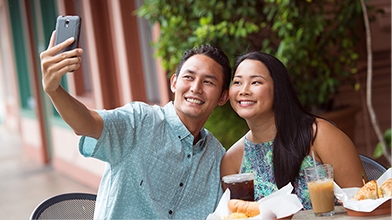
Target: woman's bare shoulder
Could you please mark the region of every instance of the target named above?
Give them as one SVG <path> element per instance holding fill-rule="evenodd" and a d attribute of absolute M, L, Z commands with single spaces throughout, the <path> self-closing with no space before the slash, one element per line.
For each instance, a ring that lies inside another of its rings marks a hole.
<path fill-rule="evenodd" d="M 346 138 L 346 134 L 342 131 L 332 122 L 326 120 L 321 118 L 317 118 L 316 120 L 317 126 L 317 131 L 316 138 L 318 137 L 322 138 L 341 137 Z M 315 127 L 314 128 L 315 130 Z"/>

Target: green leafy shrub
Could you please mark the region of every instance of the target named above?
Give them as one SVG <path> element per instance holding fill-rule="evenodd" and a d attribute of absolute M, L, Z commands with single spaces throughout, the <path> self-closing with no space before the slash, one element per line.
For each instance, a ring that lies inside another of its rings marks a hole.
<path fill-rule="evenodd" d="M 384 155 L 383 154 L 382 144 L 380 141 L 376 146 L 375 150 L 374 148 L 373 156 L 375 159 L 379 158 Z M 391 129 L 387 129 L 384 134 L 384 139 L 387 145 L 388 146 L 386 146 L 388 150 L 391 150 Z"/>
<path fill-rule="evenodd" d="M 174 73 L 176 67 L 184 51 L 195 46 L 208 43 L 219 47 L 230 57 L 232 64 L 236 57 L 250 51 L 259 50 L 275 55 L 285 64 L 288 69 L 301 102 L 315 113 L 319 110 L 330 110 L 333 105 L 333 99 L 341 83 L 357 72 L 357 61 L 359 56 L 355 49 L 360 35 L 364 31 L 360 22 L 362 18 L 360 1 L 324 0 L 266 0 L 262 1 L 246 0 L 211 0 L 207 1 L 193 0 L 145 0 L 143 4 L 137 11 L 137 15 L 146 19 L 152 23 L 160 23 L 160 33 L 159 40 L 152 45 L 156 48 L 156 56 L 160 57 L 164 68 L 169 76 Z M 218 114 L 228 116 L 222 119 L 213 115 L 205 126 L 211 130 L 216 130 L 210 125 L 218 125 L 225 132 L 215 131 L 216 136 L 228 147 L 236 140 L 237 136 L 227 137 L 232 133 L 227 129 L 237 129 L 236 125 L 243 126 L 242 120 L 235 117 L 234 112 L 229 108 L 217 108 L 216 111 L 225 111 Z"/>

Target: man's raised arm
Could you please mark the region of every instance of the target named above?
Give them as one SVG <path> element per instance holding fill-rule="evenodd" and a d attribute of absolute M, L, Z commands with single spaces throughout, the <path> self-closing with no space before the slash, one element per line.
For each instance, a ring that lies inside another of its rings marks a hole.
<path fill-rule="evenodd" d="M 88 136 L 98 139 L 100 137 L 103 127 L 103 123 L 102 119 L 97 112 L 89 109 L 82 103 L 73 97 L 61 87 L 60 83 L 62 76 L 68 72 L 76 70 L 80 67 L 81 57 L 83 50 L 79 48 L 56 55 L 61 50 L 71 44 L 75 40 L 71 38 L 55 46 L 54 45 L 55 32 L 53 32 L 48 48 L 48 49 L 40 54 L 42 77 L 42 83 L 44 91 L 50 98 L 55 107 L 65 122 L 73 129 L 76 134 Z"/>

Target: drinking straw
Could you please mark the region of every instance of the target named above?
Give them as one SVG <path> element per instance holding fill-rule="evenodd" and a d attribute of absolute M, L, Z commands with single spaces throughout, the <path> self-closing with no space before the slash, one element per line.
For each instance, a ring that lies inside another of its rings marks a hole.
<path fill-rule="evenodd" d="M 314 152 L 312 149 L 312 158 L 313 158 L 315 173 L 316 171 L 317 181 L 319 179 L 319 175 L 318 174 L 316 162 L 314 154 Z"/>
<path fill-rule="evenodd" d="M 365 185 L 364 174 L 363 172 L 362 174 L 362 179 L 363 185 Z"/>

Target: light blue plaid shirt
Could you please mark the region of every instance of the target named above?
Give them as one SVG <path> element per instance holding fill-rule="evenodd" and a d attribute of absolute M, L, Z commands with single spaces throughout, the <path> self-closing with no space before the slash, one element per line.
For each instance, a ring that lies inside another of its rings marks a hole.
<path fill-rule="evenodd" d="M 182 123 L 176 113 L 172 101 L 164 107 L 152 106 L 139 102 L 134 102 L 113 110 L 102 110 L 98 111 L 104 122 L 104 127 L 99 140 L 83 136 L 79 144 L 81 154 L 87 157 L 94 157 L 107 163 L 99 188 L 94 219 L 204 219 L 215 210 L 222 194 L 220 175 L 220 163 L 225 150 L 216 138 L 204 128 L 201 131 L 201 139 L 193 146 L 194 138 Z"/>

